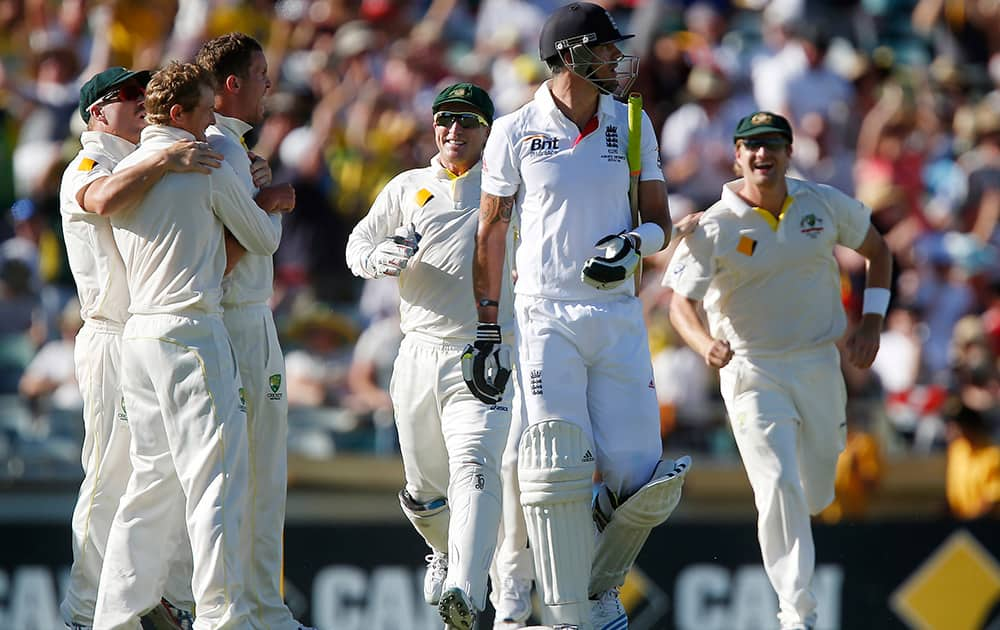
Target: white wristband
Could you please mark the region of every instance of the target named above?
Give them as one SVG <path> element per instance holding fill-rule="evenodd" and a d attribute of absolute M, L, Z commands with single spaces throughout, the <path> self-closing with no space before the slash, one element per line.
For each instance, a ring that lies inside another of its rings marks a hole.
<path fill-rule="evenodd" d="M 664 244 L 665 235 L 661 227 L 657 224 L 647 222 L 640 225 L 630 232 L 639 237 L 640 241 L 639 252 L 642 256 L 647 256 L 655 253 L 661 250 Z"/>
<path fill-rule="evenodd" d="M 877 287 L 872 288 L 866 288 L 863 295 L 863 301 L 862 314 L 877 314 L 883 317 L 886 315 L 890 300 L 891 294 L 888 289 Z"/>

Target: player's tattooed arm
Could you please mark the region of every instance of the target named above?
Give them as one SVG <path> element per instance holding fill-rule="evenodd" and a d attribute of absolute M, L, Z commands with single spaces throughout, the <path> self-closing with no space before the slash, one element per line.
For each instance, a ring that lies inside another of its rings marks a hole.
<path fill-rule="evenodd" d="M 500 197 L 486 193 L 483 193 L 481 200 L 480 213 L 480 223 L 486 223 L 490 224 L 498 222 L 510 223 L 514 201 L 514 197 Z"/>
<path fill-rule="evenodd" d="M 481 199 L 479 227 L 477 231 L 473 267 L 473 292 L 477 305 L 479 322 L 493 323 L 497 321 L 498 311 L 495 306 L 481 306 L 481 300 L 499 301 L 502 284 L 506 251 L 506 239 L 511 220 L 514 201 L 514 197 L 500 197 L 483 192 Z"/>

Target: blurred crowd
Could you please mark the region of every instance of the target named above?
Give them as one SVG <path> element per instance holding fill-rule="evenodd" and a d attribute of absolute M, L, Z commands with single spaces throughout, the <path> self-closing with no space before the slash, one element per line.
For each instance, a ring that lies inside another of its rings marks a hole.
<path fill-rule="evenodd" d="M 62 462 L 72 450 L 81 398 L 73 394 L 72 343 L 80 322 L 61 237 L 57 181 L 78 146 L 83 124 L 76 112 L 81 82 L 110 65 L 156 69 L 172 59 L 189 60 L 204 40 L 232 30 L 247 32 L 264 44 L 274 87 L 267 99 L 268 119 L 249 136 L 250 148 L 271 161 L 275 181 L 294 184 L 298 208 L 285 219 L 283 241 L 275 257 L 275 312 L 285 346 L 291 414 L 290 449 L 323 458 L 342 448 L 395 453 L 392 412 L 387 389 L 399 336 L 395 280 L 359 281 L 343 262 L 347 235 L 389 179 L 402 170 L 424 165 L 434 153 L 430 103 L 443 84 L 463 79 L 489 88 L 500 116 L 524 104 L 547 75 L 537 56 L 537 32 L 557 0 L 0 0 L 0 309 L 0 411 L 0 476 L 24 473 L 27 451 L 38 461 Z M 638 34 L 626 44 L 641 60 L 638 84 L 658 137 L 674 220 L 709 206 L 733 174 L 732 133 L 738 118 L 757 108 L 786 114 L 795 128 L 794 175 L 832 185 L 868 204 L 895 257 L 893 297 L 877 362 L 870 372 L 845 369 L 852 407 L 844 484 L 866 488 L 877 482 L 879 458 L 896 454 L 946 452 L 957 462 L 955 513 L 973 517 L 997 509 L 1000 479 L 1000 376 L 1000 4 L 994 0 L 746 0 L 738 1 L 603 0 L 624 31 Z M 664 440 L 667 447 L 736 458 L 719 399 L 716 377 L 678 338 L 667 320 L 668 291 L 658 286 L 665 260 L 651 260 L 645 270 L 643 296 L 648 318 Z M 857 317 L 865 272 L 863 258 L 840 250 L 844 308 Z"/>

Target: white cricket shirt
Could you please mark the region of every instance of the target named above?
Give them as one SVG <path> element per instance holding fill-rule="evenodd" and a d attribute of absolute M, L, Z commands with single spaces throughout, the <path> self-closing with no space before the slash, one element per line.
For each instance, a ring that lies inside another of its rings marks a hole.
<path fill-rule="evenodd" d="M 607 235 L 619 233 L 632 227 L 628 198 L 629 172 L 626 156 L 628 141 L 627 105 L 601 94 L 597 114 L 583 132 L 557 108 L 546 81 L 536 92 L 533 100 L 518 110 L 496 120 L 484 150 L 482 185 L 483 192 L 502 197 L 514 197 L 520 224 L 520 239 L 515 265 L 518 271 L 515 293 L 552 299 L 588 302 L 611 300 L 634 292 L 633 282 L 626 282 L 611 290 L 599 290 L 581 281 L 581 271 L 587 258 L 604 253 L 594 244 Z M 664 180 L 658 158 L 657 140 L 648 116 L 642 112 L 641 180 Z"/>
<path fill-rule="evenodd" d="M 475 337 L 478 318 L 472 284 L 472 266 L 479 211 L 481 168 L 479 163 L 461 176 L 455 176 L 442 166 L 436 155 L 428 167 L 406 171 L 393 178 L 379 194 L 367 215 L 355 226 L 348 240 L 346 258 L 351 270 L 360 277 L 372 278 L 364 264 L 378 243 L 393 235 L 396 229 L 413 223 L 420 238 L 418 250 L 399 277 L 401 329 L 405 335 L 414 332 L 439 338 L 469 340 Z M 512 331 L 513 315 L 510 270 L 505 266 L 498 321 L 503 330 Z"/>
<path fill-rule="evenodd" d="M 228 307 L 266 303 L 271 297 L 273 290 L 273 261 L 271 256 L 261 256 L 247 252 L 242 258 L 230 274 L 223 279 L 223 306 Z M 247 148 L 243 141 L 243 136 L 252 129 L 251 125 L 241 120 L 215 113 L 216 122 L 206 130 L 206 138 L 212 148 L 221 153 L 243 183 L 249 197 L 253 198 L 259 190 L 253 184 L 250 159 Z"/>
<path fill-rule="evenodd" d="M 129 295 L 124 266 L 113 236 L 111 224 L 108 218 L 84 210 L 77 202 L 77 195 L 82 188 L 99 179 L 109 176 L 120 161 L 136 149 L 136 145 L 115 135 L 94 131 L 86 131 L 81 136 L 82 149 L 64 171 L 60 188 L 60 208 L 68 261 L 76 285 L 83 318 L 123 324 L 128 317 Z"/>
<path fill-rule="evenodd" d="M 278 246 L 281 225 L 250 200 L 240 179 L 226 162 L 209 174 L 191 173 L 168 173 L 152 187 L 141 203 L 133 210 L 116 214 L 112 218 L 115 239 L 125 265 L 131 297 L 130 313 L 151 314 L 192 312 L 221 313 L 221 282 L 226 262 L 223 241 L 224 224 L 249 252 L 270 256 Z M 117 166 L 122 169 L 177 141 L 195 139 L 189 132 L 171 126 L 151 125 L 143 130 L 140 147 Z"/>
<path fill-rule="evenodd" d="M 787 178 L 788 196 L 779 219 L 762 209 L 753 208 L 737 195 L 742 179 L 724 185 L 720 200 L 705 212 L 696 230 L 682 241 L 662 282 L 689 299 L 703 300 L 712 337 L 729 341 L 735 353 L 757 355 L 800 350 L 836 341 L 845 332 L 846 318 L 842 304 L 839 269 L 832 250 L 837 243 L 856 250 L 862 243 L 870 226 L 870 208 L 830 186 Z"/>

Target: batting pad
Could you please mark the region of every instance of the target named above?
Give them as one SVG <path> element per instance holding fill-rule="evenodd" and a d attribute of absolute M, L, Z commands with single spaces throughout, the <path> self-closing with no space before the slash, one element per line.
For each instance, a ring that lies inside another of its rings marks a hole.
<path fill-rule="evenodd" d="M 521 489 L 520 500 L 523 508 L 542 597 L 553 624 L 566 623 L 579 625 L 581 629 L 590 627 L 590 603 L 587 596 L 587 580 L 594 555 L 594 530 L 590 508 L 595 464 L 590 440 L 578 426 L 565 420 L 551 419 L 530 425 L 523 433 L 519 449 L 518 474 Z"/>
<path fill-rule="evenodd" d="M 478 611 L 485 609 L 488 570 L 495 551 L 501 515 L 501 481 L 498 471 L 475 464 L 463 464 L 458 466 L 452 476 L 449 492 L 450 507 L 454 507 L 449 533 L 449 568 L 445 589 L 458 586 L 469 597 Z"/>
<path fill-rule="evenodd" d="M 611 588 L 621 587 L 652 528 L 665 522 L 679 503 L 684 479 L 691 466 L 691 457 L 685 456 L 677 460 L 661 460 L 654 471 L 652 479 L 648 482 L 614 511 L 598 542 L 590 575 L 589 594 L 596 596 Z"/>
<path fill-rule="evenodd" d="M 436 551 L 444 554 L 448 554 L 448 532 L 450 517 L 450 510 L 446 499 L 442 498 L 423 504 L 416 501 L 403 489 L 399 493 L 400 504 L 405 515 L 429 546 Z"/>

